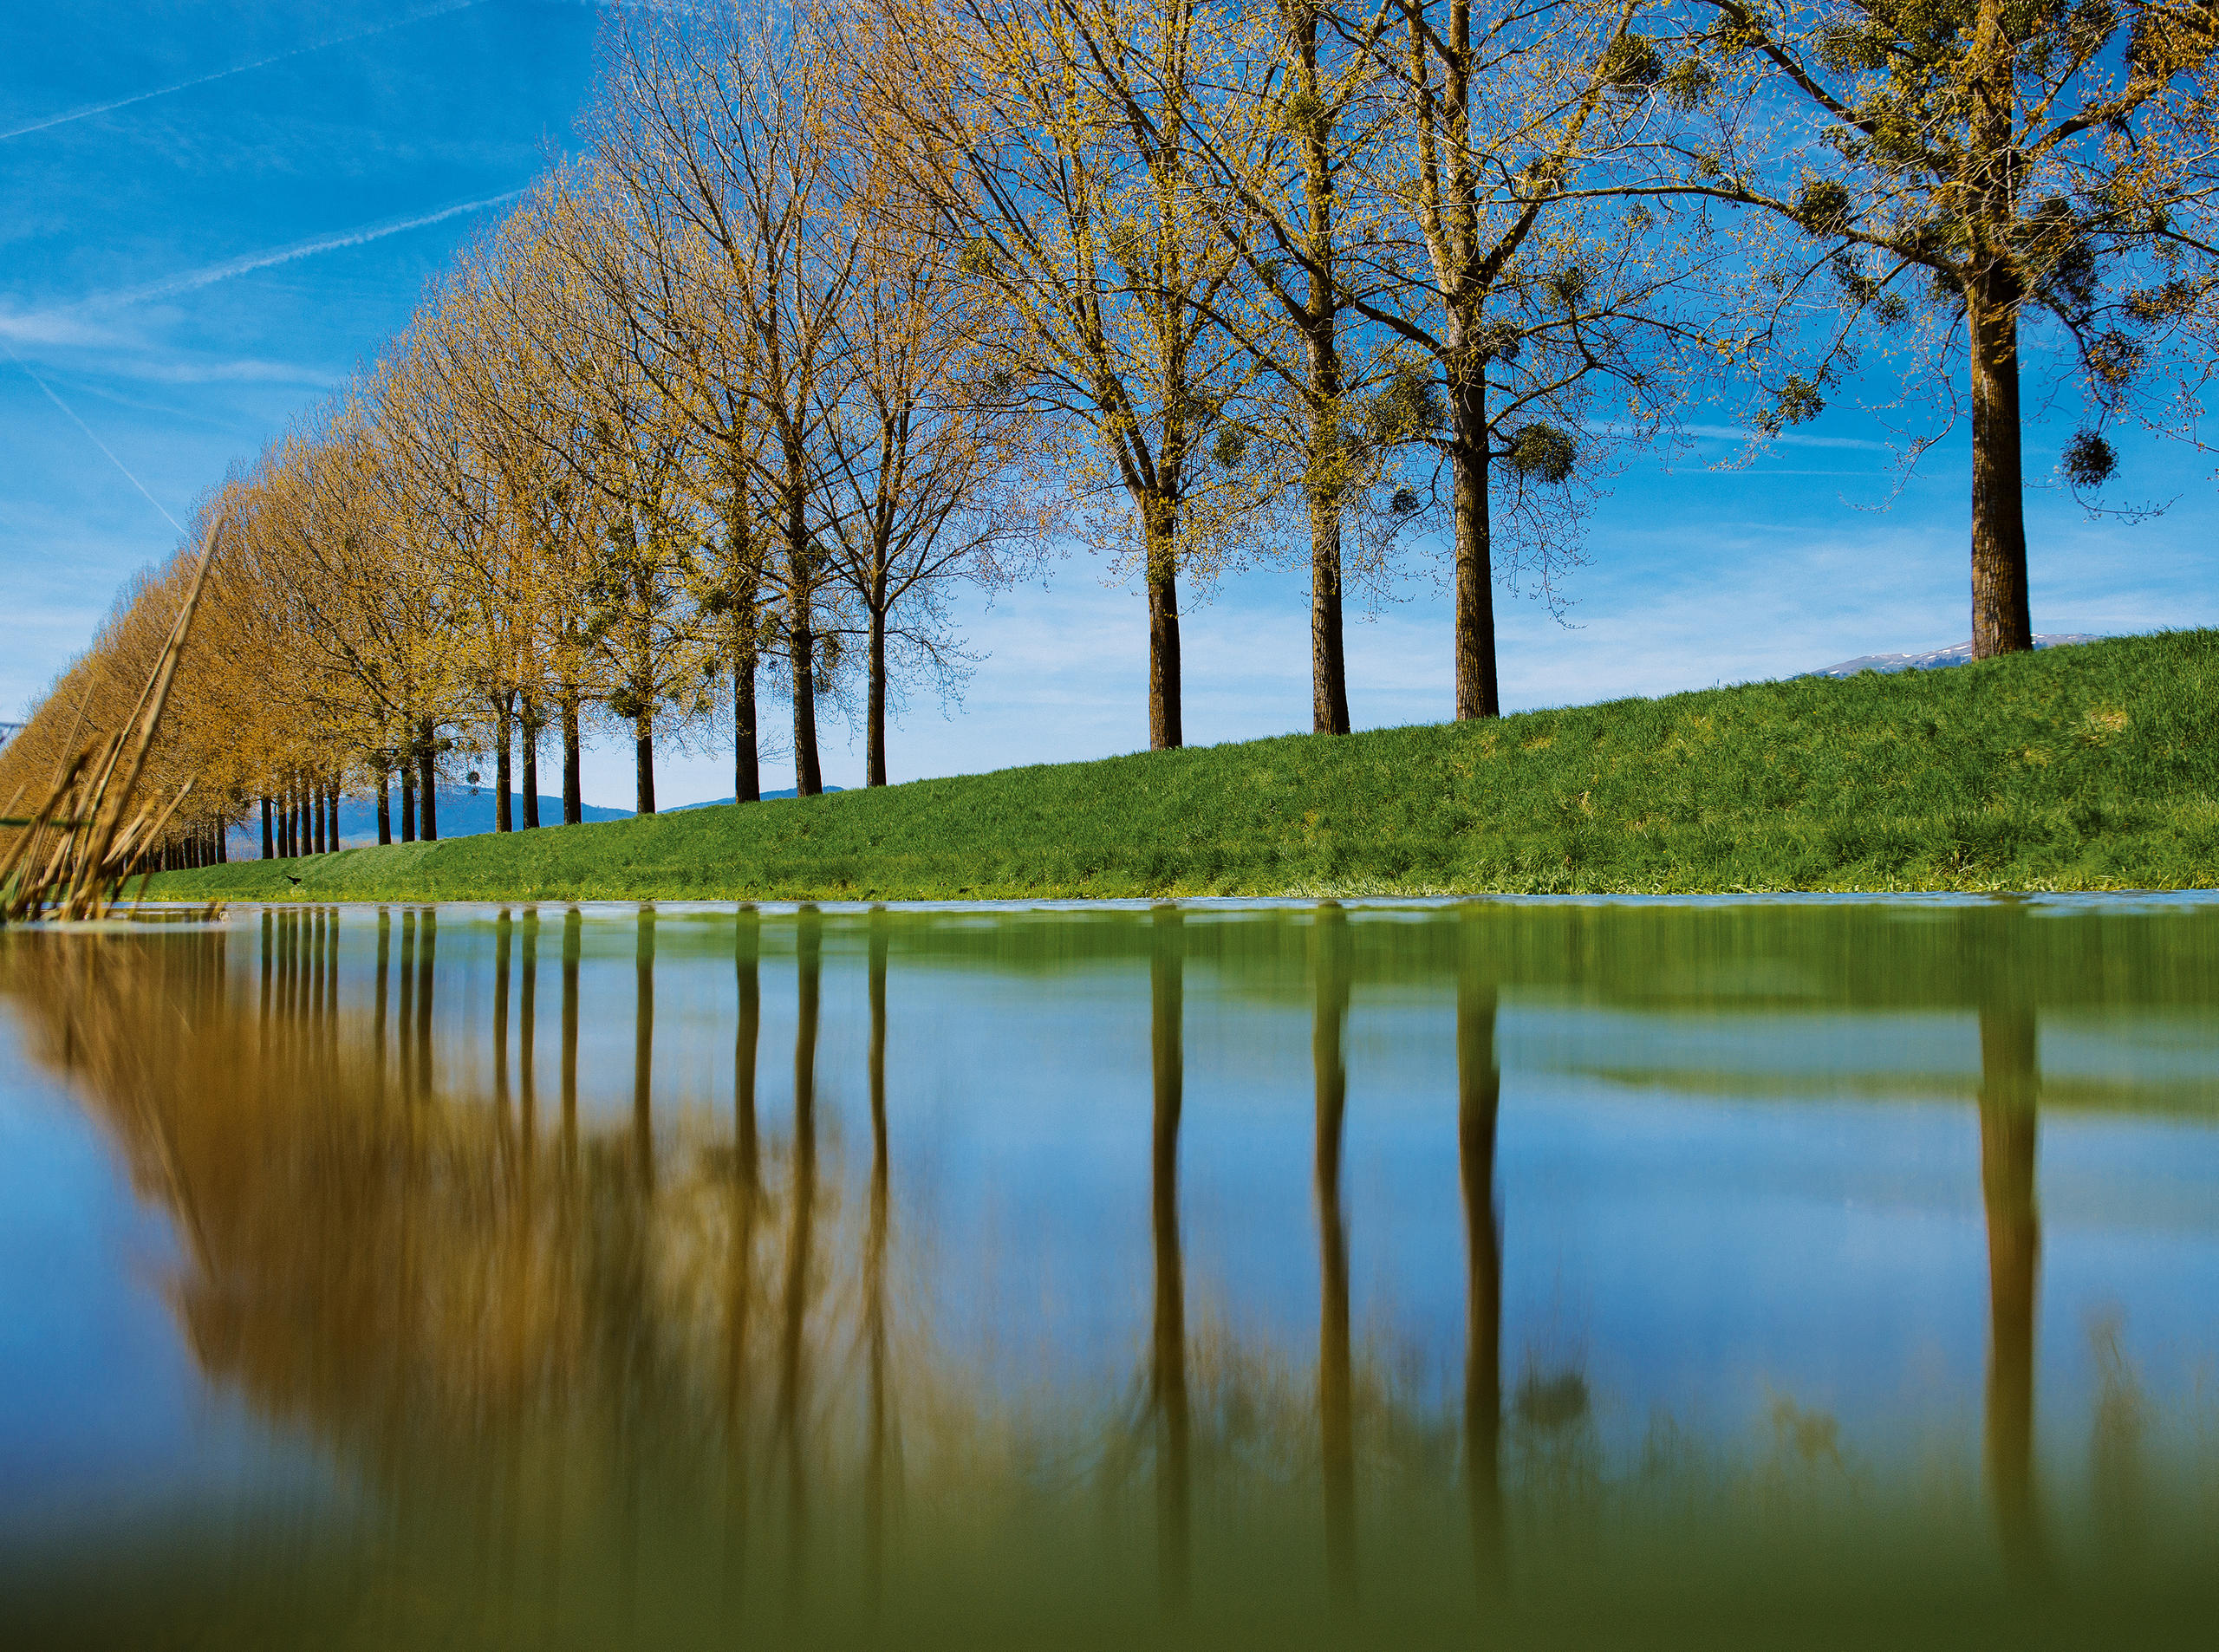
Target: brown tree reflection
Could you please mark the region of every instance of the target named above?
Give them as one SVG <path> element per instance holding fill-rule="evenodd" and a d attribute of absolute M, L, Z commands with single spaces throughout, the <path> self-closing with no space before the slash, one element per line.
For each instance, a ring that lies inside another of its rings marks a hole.
<path fill-rule="evenodd" d="M 1983 1005 L 1979 1017 L 1981 1062 L 1979 1109 L 1982 1189 L 1988 1241 L 1990 1328 L 1983 1455 L 2005 1563 L 2014 1575 L 2027 1582 L 2044 1577 L 2048 1568 L 2034 1467 L 2035 1337 L 2040 1233 L 2035 1186 L 2039 1083 L 2036 1018 L 2032 1010 L 2007 1004 Z"/>
<path fill-rule="evenodd" d="M 759 1044 L 761 925 L 759 913 L 752 907 L 742 907 L 734 916 L 736 1012 L 734 1054 L 734 1109 L 735 1148 L 741 1187 L 752 1193 L 758 1172 L 758 1120 L 756 1101 L 758 1051 Z"/>
<path fill-rule="evenodd" d="M 377 915 L 374 986 L 373 1053 L 373 1083 L 381 1090 L 386 1078 L 388 1037 L 388 998 L 391 963 L 392 916 L 389 908 L 380 907 Z M 264 953 L 263 989 L 258 1034 L 265 1054 L 270 1021 L 268 953 L 270 914 L 264 914 Z"/>
<path fill-rule="evenodd" d="M 808 1550 L 807 1446 L 804 1438 L 804 1386 L 808 1378 L 806 1333 L 817 1200 L 816 1076 L 822 970 L 822 915 L 815 907 L 804 907 L 797 920 L 797 1022 L 790 1206 L 774 1418 L 775 1440 L 783 1451 L 786 1472 L 785 1536 L 788 1547 L 789 1603 L 797 1607 L 805 1584 Z"/>
<path fill-rule="evenodd" d="M 426 907 L 420 914 L 418 933 L 414 1073 L 416 1090 L 420 1096 L 429 1092 L 433 1085 L 433 997 L 436 975 L 437 911 Z"/>
<path fill-rule="evenodd" d="M 739 1604 L 744 1589 L 754 1480 L 748 1379 L 756 1287 L 755 1259 L 758 1219 L 763 1200 L 756 1096 L 760 1018 L 761 919 L 754 907 L 743 906 L 734 917 L 736 1024 L 733 1063 L 734 1109 L 732 1208 L 726 1283 L 725 1416 L 727 1446 L 726 1597 L 728 1607 Z"/>
<path fill-rule="evenodd" d="M 1483 1598 L 1500 1595 L 1506 1579 L 1500 1452 L 1502 1421 L 1501 1370 L 1502 1256 L 1495 1187 L 1495 1151 L 1500 1079 L 1495 1049 L 1497 991 L 1482 970 L 1476 926 L 1460 924 L 1456 993 L 1459 1167 L 1467 1251 L 1467 1285 L 1463 1411 L 1467 1486 L 1476 1574 Z"/>
<path fill-rule="evenodd" d="M 1350 945 L 1346 913 L 1330 901 L 1318 909 L 1314 932 L 1313 1076 L 1314 1079 L 1315 1193 L 1319 1233 L 1321 1300 L 1318 1379 L 1327 1582 L 1331 1597 L 1344 1606 L 1353 1600 L 1356 1589 L 1356 1525 L 1349 1262 L 1342 1199 L 1342 1151 L 1347 1079 L 1343 1044 L 1350 998 Z"/>
<path fill-rule="evenodd" d="M 540 925 L 539 911 L 535 905 L 525 908 L 522 920 L 520 941 L 521 959 L 518 1044 L 518 1075 L 521 1115 L 522 1169 L 528 1184 L 534 1165 L 537 1127 L 536 1079 L 536 993 Z"/>
<path fill-rule="evenodd" d="M 505 1127 L 511 1106 L 509 1065 L 509 1044 L 513 927 L 510 911 L 505 906 L 498 911 L 495 922 L 495 960 L 493 1009 L 493 1080 L 495 1111 Z"/>
<path fill-rule="evenodd" d="M 868 945 L 868 982 L 870 1020 L 868 1067 L 872 1151 L 863 1265 L 864 1335 L 866 1355 L 866 1454 L 863 1502 L 867 1604 L 875 1616 L 884 1590 L 885 1553 L 893 1447 L 888 1388 L 888 1341 L 887 1278 L 890 1190 L 886 1086 L 888 916 L 881 907 L 870 914 Z"/>
<path fill-rule="evenodd" d="M 1185 1297 L 1178 1200 L 1179 1139 L 1183 1087 L 1184 917 L 1175 905 L 1155 907 L 1150 921 L 1151 1057 L 1153 1088 L 1152 1212 L 1155 1288 L 1149 1391 L 1157 1428 L 1158 1564 L 1160 1597 L 1167 1613 L 1184 1612 L 1191 1592 L 1191 1422 L 1188 1381 Z"/>
<path fill-rule="evenodd" d="M 635 946 L 635 995 L 633 1085 L 634 1157 L 642 1187 L 651 1192 L 654 1183 L 654 1142 L 652 1109 L 652 1077 L 654 1022 L 654 990 L 655 914 L 653 906 L 642 905 L 638 912 Z"/>
<path fill-rule="evenodd" d="M 565 1178 L 576 1175 L 578 1141 L 578 1089 L 579 975 L 582 944 L 582 914 L 572 905 L 565 912 L 562 958 L 562 991 L 560 1069 L 560 1090 L 562 1163 Z"/>
<path fill-rule="evenodd" d="M 418 1088 L 413 1055 L 414 1001 L 416 978 L 416 914 L 413 908 L 404 908 L 400 914 L 400 941 L 396 968 L 398 989 L 396 1050 L 400 1091 L 404 1096 L 413 1097 Z"/>

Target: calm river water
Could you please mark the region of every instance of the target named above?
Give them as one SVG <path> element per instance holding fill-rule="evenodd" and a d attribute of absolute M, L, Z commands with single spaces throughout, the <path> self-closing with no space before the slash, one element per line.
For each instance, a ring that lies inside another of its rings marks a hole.
<path fill-rule="evenodd" d="M 1418 907 L 1205 903 L 1123 909 L 461 907 L 236 909 L 225 920 L 0 936 L 0 1642 L 11 1647 L 1554 1646 L 2209 1645 L 2219 1597 L 2219 901 L 2198 901 L 1525 902 Z"/>

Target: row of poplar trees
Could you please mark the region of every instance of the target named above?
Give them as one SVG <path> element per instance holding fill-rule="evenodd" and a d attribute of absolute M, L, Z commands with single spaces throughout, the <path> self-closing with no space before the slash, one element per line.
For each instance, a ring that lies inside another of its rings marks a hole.
<path fill-rule="evenodd" d="M 519 748 L 527 820 L 537 825 L 538 751 L 559 736 L 565 820 L 578 819 L 580 746 L 596 723 L 635 741 L 640 810 L 653 810 L 657 741 L 714 741 L 733 752 L 735 796 L 757 798 L 761 758 L 785 744 L 803 795 L 820 791 L 819 712 L 862 724 L 869 784 L 884 784 L 888 705 L 920 682 L 945 692 L 972 663 L 948 620 L 957 583 L 998 585 L 1077 545 L 1146 593 L 1150 745 L 1181 745 L 1181 609 L 1251 560 L 1308 564 L 1314 729 L 1350 729 L 1343 608 L 1380 593 L 1416 550 L 1442 548 L 1458 718 L 1499 713 L 1493 593 L 1506 584 L 1553 598 L 1598 485 L 1698 403 L 1729 406 L 1758 440 L 1881 384 L 1914 454 L 1969 413 L 1972 628 L 1976 658 L 2029 647 L 2021 392 L 2086 410 L 2058 469 L 2087 503 L 2111 480 L 2120 425 L 2191 433 L 2210 367 L 2219 250 L 2219 7 L 2211 0 L 829 0 L 777 15 L 619 12 L 582 151 L 465 255 L 380 362 L 209 499 L 225 521 L 205 615 L 166 745 L 173 771 L 200 776 L 209 822 L 275 797 L 278 826 L 325 820 L 341 790 L 400 783 L 404 836 L 428 827 L 439 777 L 486 754 L 504 829 Z M 177 567 L 141 582 L 6 757 L 46 762 L 107 715 L 183 582 Z"/>

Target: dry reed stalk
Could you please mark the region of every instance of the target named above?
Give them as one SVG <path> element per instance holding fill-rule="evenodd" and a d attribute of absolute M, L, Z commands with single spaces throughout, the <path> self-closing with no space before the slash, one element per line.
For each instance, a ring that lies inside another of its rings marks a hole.
<path fill-rule="evenodd" d="M 159 660 L 126 723 L 99 751 L 88 744 L 67 763 L 42 806 L 0 865 L 0 922 L 39 917 L 52 907 L 67 920 L 98 915 L 115 899 L 136 858 L 155 842 L 193 787 L 190 780 L 159 812 L 143 807 L 126 820 L 168 699 L 225 523 L 220 515 L 209 524 L 191 585 Z M 65 827 L 41 868 L 48 829 L 59 822 Z M 95 777 L 87 784 L 88 767 L 94 767 Z"/>
<path fill-rule="evenodd" d="M 89 746 L 68 761 L 49 793 L 3 860 L 0 858 L 0 893 L 4 893 L 4 904 L 0 906 L 0 921 L 21 916 L 28 890 L 37 884 L 25 884 L 16 871 L 19 864 L 26 868 L 36 866 L 47 828 L 64 803 L 72 799 L 76 781 L 93 755 Z"/>
<path fill-rule="evenodd" d="M 129 771 L 110 800 L 109 790 L 120 750 L 113 750 L 92 796 L 94 823 L 86 852 L 79 857 L 76 880 L 63 906 L 64 918 L 80 919 L 101 904 L 110 849 L 143 770 L 185 647 L 224 523 L 220 514 L 209 523 L 193 580 L 155 671 L 133 712 L 140 726 L 131 751 Z"/>

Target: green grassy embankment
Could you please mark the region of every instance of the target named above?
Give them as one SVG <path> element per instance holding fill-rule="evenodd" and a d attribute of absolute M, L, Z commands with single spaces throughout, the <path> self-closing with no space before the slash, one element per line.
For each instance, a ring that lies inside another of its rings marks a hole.
<path fill-rule="evenodd" d="M 213 868 L 155 878 L 155 897 L 322 900 L 592 898 L 923 899 L 1203 895 L 2181 888 L 2219 884 L 2219 630 L 2120 639 L 1932 672 L 1790 680 L 1336 738 L 1298 736 L 908 784 L 880 790 Z"/>

